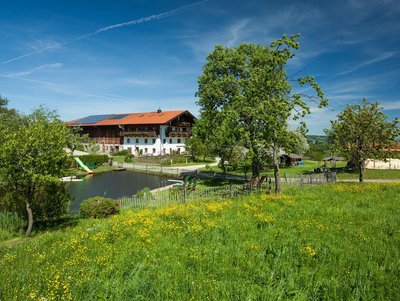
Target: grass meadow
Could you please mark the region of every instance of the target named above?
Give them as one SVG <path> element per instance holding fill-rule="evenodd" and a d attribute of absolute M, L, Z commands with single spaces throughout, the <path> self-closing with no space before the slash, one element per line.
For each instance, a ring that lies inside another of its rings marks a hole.
<path fill-rule="evenodd" d="M 61 229 L 42 232 L 31 238 L 0 243 L 0 300 L 256 300 L 400 300 L 400 184 L 343 183 L 327 185 L 299 187 L 286 187 L 283 196 L 256 194 L 240 198 L 193 202 L 137 211 L 126 211 L 109 219 L 97 220 L 77 220 Z"/>

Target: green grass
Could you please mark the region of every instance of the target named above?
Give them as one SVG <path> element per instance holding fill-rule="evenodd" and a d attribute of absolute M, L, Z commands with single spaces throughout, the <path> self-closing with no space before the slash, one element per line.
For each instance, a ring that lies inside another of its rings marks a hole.
<path fill-rule="evenodd" d="M 396 180 L 400 180 L 400 170 L 366 170 L 365 173 L 365 179 L 377 179 Z M 338 179 L 358 179 L 359 175 L 358 171 L 355 171 L 351 173 L 338 173 L 337 176 Z"/>
<path fill-rule="evenodd" d="M 125 156 L 113 156 L 112 158 L 114 162 L 125 162 Z"/>
<path fill-rule="evenodd" d="M 317 168 L 322 166 L 323 162 L 314 161 L 310 160 L 304 160 L 304 165 L 300 166 L 296 166 L 286 167 L 280 168 L 280 175 L 283 176 L 284 174 L 288 175 L 292 175 L 296 174 L 297 175 L 302 174 L 305 172 L 312 171 Z M 210 169 L 202 168 L 201 171 L 209 171 L 211 170 L 217 172 L 222 172 L 222 169 L 218 167 L 213 167 Z M 245 176 L 244 175 L 244 173 L 240 171 L 231 171 L 226 173 L 228 173 L 228 174 Z M 273 176 L 273 171 L 274 170 L 270 169 L 265 171 L 261 174 L 266 175 Z M 346 162 L 337 162 L 335 167 L 342 167 L 346 166 Z M 328 168 L 330 168 L 334 166 L 329 163 L 328 164 Z M 247 177 L 251 176 L 251 171 L 247 173 Z"/>
<path fill-rule="evenodd" d="M 300 187 L 286 187 L 283 196 L 257 195 L 234 199 L 195 202 L 139 211 L 132 211 L 104 220 L 78 220 L 76 226 L 46 232 L 19 243 L 3 243 L 0 247 L 0 295 L 2 300 L 24 300 L 44 298 L 48 300 L 282 300 L 400 300 L 400 294 L 400 184 L 372 184 L 344 183 L 342 184 Z"/>
<path fill-rule="evenodd" d="M 80 168 L 73 168 L 68 170 L 68 174 L 69 176 L 74 175 L 86 175 L 87 173 L 86 171 Z M 115 167 L 105 166 L 99 166 L 94 169 L 92 169 L 93 173 L 99 173 L 104 172 L 111 171 L 115 169 Z"/>

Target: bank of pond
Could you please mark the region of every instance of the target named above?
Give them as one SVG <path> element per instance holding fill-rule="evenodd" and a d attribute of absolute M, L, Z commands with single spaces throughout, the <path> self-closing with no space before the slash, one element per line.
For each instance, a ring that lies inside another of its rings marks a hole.
<path fill-rule="evenodd" d="M 84 200 L 96 196 L 103 196 L 109 198 L 117 199 L 126 196 L 132 196 L 145 187 L 152 189 L 158 188 L 166 184 L 167 180 L 171 178 L 171 176 L 141 173 L 130 171 L 111 171 L 109 172 L 96 173 L 91 175 L 87 175 L 80 178 L 81 181 L 76 181 L 66 182 L 67 187 L 73 198 L 73 201 L 70 206 L 70 211 L 78 211 L 80 203 Z"/>

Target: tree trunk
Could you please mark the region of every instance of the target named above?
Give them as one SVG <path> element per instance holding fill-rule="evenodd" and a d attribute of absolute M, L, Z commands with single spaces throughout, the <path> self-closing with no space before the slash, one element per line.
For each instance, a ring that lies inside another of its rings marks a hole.
<path fill-rule="evenodd" d="M 362 162 L 364 161 L 360 162 L 359 171 L 359 181 L 360 183 L 364 182 L 365 166 L 364 162 Z"/>
<path fill-rule="evenodd" d="M 275 194 L 280 194 L 281 192 L 281 188 L 279 172 L 279 164 L 278 160 L 276 147 L 274 145 L 273 150 L 273 154 L 274 170 L 275 188 Z"/>
<path fill-rule="evenodd" d="M 25 236 L 29 236 L 32 230 L 33 224 L 33 215 L 32 210 L 29 203 L 27 201 L 26 204 L 26 208 L 28 215 L 28 225 Z"/>
<path fill-rule="evenodd" d="M 255 176 L 259 177 L 260 175 L 261 166 L 260 162 L 256 159 L 253 158 L 252 165 L 252 175 Z"/>

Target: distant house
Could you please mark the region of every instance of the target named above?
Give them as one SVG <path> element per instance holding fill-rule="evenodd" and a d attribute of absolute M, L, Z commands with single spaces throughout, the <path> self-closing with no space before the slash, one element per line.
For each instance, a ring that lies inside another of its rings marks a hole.
<path fill-rule="evenodd" d="M 376 159 L 367 159 L 366 161 L 365 168 L 368 169 L 391 169 L 400 170 L 400 144 L 398 143 L 390 147 L 385 150 L 392 152 L 393 156 L 389 157 L 384 160 Z"/>
<path fill-rule="evenodd" d="M 191 135 L 191 129 L 196 119 L 188 110 L 172 111 L 163 111 L 159 110 L 155 112 L 118 114 L 97 115 L 93 115 L 68 122 L 68 126 L 73 127 L 78 126 L 83 129 L 83 134 L 88 134 L 89 137 L 95 139 L 95 141 L 100 147 L 101 152 L 109 153 L 126 149 L 131 153 L 137 156 L 142 155 L 155 155 L 177 153 L 181 153 L 185 151 L 185 142 Z"/>
<path fill-rule="evenodd" d="M 282 154 L 280 157 L 280 165 L 283 166 L 293 166 L 297 164 L 297 162 L 301 162 L 303 158 L 303 156 L 298 154 Z"/>

